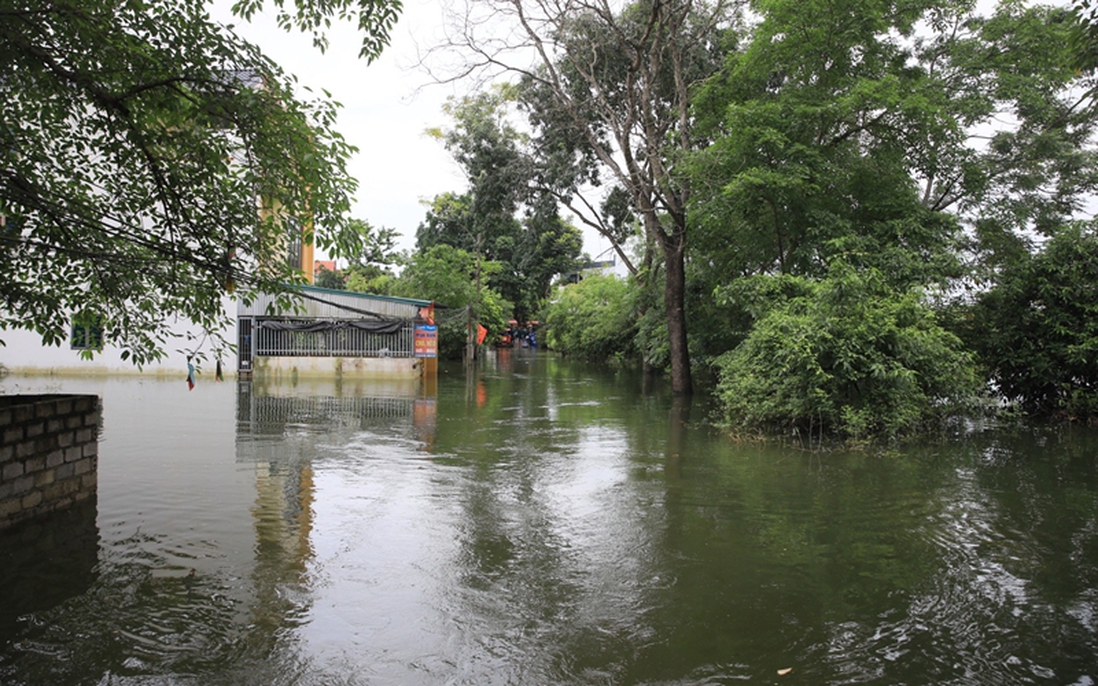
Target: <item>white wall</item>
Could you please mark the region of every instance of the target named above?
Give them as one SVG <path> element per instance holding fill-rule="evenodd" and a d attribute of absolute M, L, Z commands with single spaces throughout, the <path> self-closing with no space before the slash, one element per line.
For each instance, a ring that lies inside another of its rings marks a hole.
<path fill-rule="evenodd" d="M 187 371 L 186 355 L 178 350 L 197 347 L 197 340 L 187 340 L 185 336 L 188 331 L 202 339 L 202 330 L 189 322 L 180 321 L 170 329 L 184 337 L 169 340 L 165 350 L 167 354 L 162 361 L 147 365 L 141 371 L 130 362 L 121 359 L 121 349 L 107 346 L 91 360 L 82 359 L 80 350 L 72 350 L 67 339 L 60 347 L 43 346 L 39 335 L 23 330 L 0 331 L 0 338 L 6 345 L 0 348 L 0 362 L 10 373 L 20 375 L 92 376 L 105 374 L 118 375 L 141 375 L 185 378 Z M 211 343 L 207 342 L 201 349 L 210 358 L 199 366 L 200 376 L 207 376 L 212 379 L 215 371 L 215 359 L 212 355 Z M 225 376 L 235 374 L 237 362 L 235 353 L 227 351 L 221 360 Z M 236 328 L 235 323 L 221 333 L 229 343 L 236 343 Z M 223 303 L 227 313 L 235 317 L 237 304 L 227 296 Z"/>

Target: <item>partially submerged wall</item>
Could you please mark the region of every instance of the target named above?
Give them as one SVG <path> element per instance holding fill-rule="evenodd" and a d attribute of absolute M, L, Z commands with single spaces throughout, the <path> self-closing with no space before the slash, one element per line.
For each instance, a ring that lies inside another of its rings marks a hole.
<path fill-rule="evenodd" d="M 254 362 L 254 371 L 257 379 L 261 378 L 276 382 L 292 382 L 298 379 L 314 378 L 335 379 L 418 379 L 421 373 L 422 359 L 410 357 L 315 357 L 295 356 L 293 357 L 255 357 Z"/>
<path fill-rule="evenodd" d="M 98 396 L 90 395 L 26 395 L 22 396 L 0 396 L 0 528 L 71 506 L 95 494 L 97 487 L 97 464 L 100 409 Z"/>
<path fill-rule="evenodd" d="M 122 357 L 123 349 L 107 344 L 90 359 L 82 358 L 80 350 L 73 349 L 67 339 L 61 346 L 43 345 L 41 336 L 35 332 L 9 328 L 3 334 L 2 366 L 11 374 L 21 376 L 98 377 L 111 376 L 135 376 L 178 379 L 185 378 L 187 373 L 186 353 L 175 349 L 182 346 L 169 346 L 164 350 L 165 358 L 151 362 L 138 369 L 131 360 Z M 202 338 L 203 328 L 183 319 L 171 324 L 171 334 L 184 341 L 188 334 Z M 222 362 L 225 372 L 237 370 L 236 352 L 226 350 Z M 238 339 L 235 323 L 216 332 L 229 342 L 234 342 Z M 229 295 L 221 299 L 227 315 L 236 310 L 236 304 Z M 211 355 L 211 362 L 203 368 L 212 376 L 213 360 Z"/>

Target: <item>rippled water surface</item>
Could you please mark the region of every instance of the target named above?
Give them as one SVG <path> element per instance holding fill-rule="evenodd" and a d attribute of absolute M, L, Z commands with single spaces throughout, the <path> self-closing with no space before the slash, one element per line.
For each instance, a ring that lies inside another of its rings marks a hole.
<path fill-rule="evenodd" d="M 1098 674 L 1098 432 L 1086 429 L 987 431 L 906 448 L 893 455 L 823 453 L 740 445 L 707 428 L 706 405 L 681 406 L 637 378 L 573 366 L 550 355 L 518 351 L 488 360 L 474 376 L 446 368 L 436 387 L 394 384 L 200 384 L 189 394 L 183 382 L 6 379 L 4 392 L 50 390 L 97 393 L 104 398 L 98 496 L 83 508 L 0 535 L 0 683 L 6 684 L 1018 684 L 1095 684 Z"/>

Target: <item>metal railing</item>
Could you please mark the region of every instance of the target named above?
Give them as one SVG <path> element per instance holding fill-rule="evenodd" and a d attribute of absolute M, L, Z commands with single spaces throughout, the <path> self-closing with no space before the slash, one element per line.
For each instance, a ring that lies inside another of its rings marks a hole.
<path fill-rule="evenodd" d="M 415 399 L 411 397 L 343 397 L 318 396 L 296 397 L 251 396 L 243 400 L 248 404 L 239 408 L 238 419 L 241 424 L 238 430 L 259 434 L 265 434 L 264 428 L 282 431 L 286 425 L 355 426 L 369 425 L 372 420 L 411 421 Z"/>
<path fill-rule="evenodd" d="M 301 356 L 324 357 L 412 357 L 414 353 L 414 325 L 410 322 L 394 333 L 379 333 L 350 328 L 321 331 L 304 331 L 278 330 L 257 326 L 252 329 L 254 345 L 252 351 L 255 356 L 286 357 Z"/>

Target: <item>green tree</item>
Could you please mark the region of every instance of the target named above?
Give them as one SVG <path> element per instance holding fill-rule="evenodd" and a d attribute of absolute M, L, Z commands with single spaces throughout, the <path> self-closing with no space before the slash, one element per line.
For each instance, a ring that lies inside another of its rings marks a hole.
<path fill-rule="evenodd" d="M 421 251 L 437 245 L 445 244 L 464 249 L 475 249 L 471 201 L 469 194 L 456 194 L 452 192 L 445 192 L 435 196 L 430 202 L 424 220 L 420 223 L 416 233 L 417 248 Z"/>
<path fill-rule="evenodd" d="M 968 4 L 928 0 L 912 3 L 865 3 L 858 0 L 769 1 L 756 3 L 762 18 L 746 51 L 729 55 L 725 70 L 710 81 L 695 102 L 701 130 L 714 142 L 691 162 L 695 193 L 692 214 L 702 235 L 703 256 L 718 268 L 740 274 L 765 273 L 823 274 L 831 255 L 880 268 L 900 286 L 957 278 L 961 228 L 987 268 L 980 276 L 991 279 L 997 262 L 1026 249 L 1026 236 L 1054 231 L 1071 219 L 1096 188 L 1093 108 L 1088 105 L 1092 78 L 1072 70 L 1067 45 L 1072 29 L 1071 15 L 1064 9 L 1003 2 L 986 18 Z"/>
<path fill-rule="evenodd" d="M 955 217 L 925 203 L 917 178 L 926 147 L 960 143 L 959 130 L 940 90 L 919 67 L 912 27 L 925 16 L 928 3 L 865 3 L 858 0 L 824 0 L 801 3 L 771 0 L 755 3 L 761 18 L 744 50 L 728 53 L 723 71 L 708 81 L 693 100 L 699 135 L 711 141 L 702 151 L 690 156 L 687 166 L 694 191 L 690 217 L 695 231 L 688 275 L 688 303 L 692 319 L 708 323 L 693 338 L 697 356 L 710 359 L 741 342 L 752 326 L 750 314 L 734 302 L 719 305 L 710 294 L 732 280 L 758 274 L 795 274 L 823 278 L 835 256 L 852 265 L 877 268 L 901 291 L 915 285 L 946 283 L 960 275 L 961 226 Z"/>
<path fill-rule="evenodd" d="M 560 217 L 556 200 L 534 185 L 535 165 L 526 148 L 525 139 L 507 120 L 513 89 L 499 88 L 450 102 L 446 109 L 455 122 L 451 130 L 437 132 L 464 171 L 469 183 L 469 190 L 464 195 L 443 194 L 436 198 L 425 220 L 417 232 L 417 246 L 420 250 L 439 244 L 451 245 L 500 263 L 502 269 L 491 278 L 491 285 L 515 305 L 516 316 L 524 320 L 534 316 L 547 296 L 553 278 L 574 268 L 582 247 L 582 237 L 578 230 Z"/>
<path fill-rule="evenodd" d="M 347 290 L 346 277 L 338 271 L 334 270 L 330 270 L 321 265 L 315 277 L 314 285 L 321 288 L 336 290 Z"/>
<path fill-rule="evenodd" d="M 636 322 L 631 303 L 631 289 L 626 281 L 615 276 L 591 275 L 579 282 L 560 289 L 545 310 L 547 345 L 563 353 L 594 362 L 613 360 L 623 361 L 633 357 Z"/>
<path fill-rule="evenodd" d="M 393 295 L 434 301 L 442 307 L 436 315 L 439 325 L 439 356 L 455 359 L 460 358 L 468 337 L 467 322 L 467 308 L 471 308 L 473 322 L 479 322 L 492 332 L 502 332 L 512 311 L 512 305 L 497 292 L 482 283 L 478 289 L 476 276 L 479 271 L 483 279 L 499 272 L 502 267 L 498 263 L 481 260 L 467 252 L 448 245 L 438 245 L 415 254 L 393 286 Z"/>
<path fill-rule="evenodd" d="M 1051 237 L 1080 213 L 1098 189 L 1098 152 L 1095 148 L 1094 74 L 1075 69 L 1070 47 L 1074 25 L 1071 13 L 1063 8 L 1004 1 L 989 18 L 972 17 L 959 37 L 939 40 L 953 82 L 970 84 L 970 133 L 992 133 L 985 143 L 975 135 L 952 155 L 957 161 L 949 175 L 939 173 L 939 178 L 955 187 L 953 191 L 940 182 L 936 195 L 972 229 L 983 268 L 977 275 L 984 283 L 993 282 L 998 266 L 1033 248 L 1031 239 Z"/>
<path fill-rule="evenodd" d="M 725 71 L 708 83 L 695 102 L 712 144 L 691 160 L 695 192 L 692 215 L 698 226 L 700 251 L 707 260 L 696 260 L 700 272 L 714 282 L 761 272 L 824 276 L 832 257 L 880 269 L 900 288 L 958 276 L 958 223 L 925 201 L 917 180 L 932 149 L 964 145 L 961 132 L 948 102 L 950 85 L 936 81 L 921 65 L 912 32 L 930 3 L 866 3 L 859 0 L 810 0 L 809 4 L 772 0 L 756 4 L 763 16 L 746 51 L 729 55 Z"/>
<path fill-rule="evenodd" d="M 689 185 L 674 170 L 682 152 L 695 147 L 689 103 L 692 87 L 719 68 L 722 31 L 733 23 L 735 7 L 730 3 L 683 0 L 631 3 L 618 11 L 598 2 L 559 4 L 537 0 L 503 0 L 485 6 L 490 18 L 476 13 L 477 22 L 465 22 L 461 40 L 472 62 L 461 66 L 462 73 L 503 71 L 521 79 L 522 99 L 535 129 L 544 186 L 555 188 L 560 199 L 618 246 L 626 208 L 638 218 L 649 241 L 661 253 L 671 381 L 676 395 L 693 392 L 684 305 Z M 614 187 L 625 204 L 611 201 Z M 529 68 L 528 57 L 535 57 L 536 68 Z M 608 190 L 599 194 L 592 184 Z"/>
<path fill-rule="evenodd" d="M 291 79 L 252 45 L 210 20 L 203 1 L 17 0 L 0 7 L 0 239 L 0 327 L 34 330 L 48 344 L 58 344 L 67 336 L 69 320 L 95 321 L 102 332 L 102 343 L 116 345 L 138 365 L 162 357 L 170 332 L 167 323 L 179 315 L 214 333 L 228 322 L 221 298 L 230 291 L 247 300 L 260 292 L 284 293 L 288 285 L 304 283 L 304 274 L 288 265 L 285 252 L 298 240 L 312 241 L 335 257 L 357 254 L 361 238 L 346 226 L 349 197 L 355 186 L 344 168 L 353 149 L 333 128 L 336 104 L 325 100 L 303 102 L 294 95 Z M 364 31 L 363 54 L 373 58 L 385 43 L 400 3 L 389 1 L 294 2 L 292 12 L 275 0 L 282 26 L 308 29 L 322 45 L 324 28 L 332 17 L 357 18 Z M 247 0 L 235 8 L 247 17 L 264 3 Z M 256 213 L 259 200 L 270 210 Z"/>
<path fill-rule="evenodd" d="M 1073 0 L 1072 5 L 1074 9 L 1072 31 L 1069 46 L 1073 59 L 1074 66 L 1081 72 L 1093 73 L 1098 67 L 1098 4 L 1090 0 Z"/>
<path fill-rule="evenodd" d="M 981 294 L 960 328 L 963 336 L 976 351 L 996 389 L 1008 400 L 1016 403 L 1025 413 L 1086 419 L 1098 415 L 1098 280 L 1098 228 L 1092 224 L 1074 224 L 1058 232 L 1033 256 L 1027 254 L 1002 267 L 996 286 Z"/>
<path fill-rule="evenodd" d="M 346 289 L 351 291 L 384 295 L 389 294 L 396 278 L 392 268 L 402 259 L 396 250 L 397 231 L 387 227 L 375 227 L 363 220 L 351 220 L 351 226 L 362 236 L 362 246 L 359 252 L 351 259 L 345 272 Z"/>
<path fill-rule="evenodd" d="M 940 299 L 956 285 L 989 284 L 1027 254 L 1032 238 L 1055 234 L 1095 191 L 1094 111 L 1088 104 L 1088 79 L 1069 67 L 1070 15 L 1063 9 L 1004 2 L 985 18 L 969 4 L 937 1 L 866 3 L 853 0 L 765 0 L 755 4 L 760 20 L 745 51 L 728 55 L 725 69 L 707 83 L 694 102 L 699 128 L 713 142 L 688 162 L 695 194 L 690 216 L 698 228 L 690 267 L 702 294 L 715 291 L 755 274 L 788 274 L 830 281 L 836 261 L 886 281 L 881 306 L 928 287 Z M 758 348 L 764 325 L 775 335 L 775 313 L 756 321 L 750 306 L 727 296 L 716 315 L 744 323 L 745 342 L 737 351 Z M 920 413 L 896 404 L 898 426 L 874 418 L 870 430 L 894 433 Z M 799 338 L 767 338 L 770 354 L 800 355 Z M 829 411 L 846 404 L 841 397 L 806 395 L 802 401 Z M 773 392 L 794 398 L 784 380 L 758 373 L 737 377 L 775 384 Z M 838 328 L 830 334 L 856 337 L 833 345 L 858 345 L 860 331 Z M 731 415 L 755 419 L 730 393 Z M 824 422 L 846 432 L 841 413 Z M 841 393 L 838 387 L 822 385 L 803 391 Z"/>
<path fill-rule="evenodd" d="M 403 5 L 399 0 L 234 0 L 233 13 L 247 20 L 270 3 L 275 9 L 275 18 L 278 25 L 288 32 L 295 28 L 312 34 L 313 45 L 323 52 L 329 47 L 325 31 L 332 26 L 332 19 L 354 22 L 359 30 L 362 42 L 359 56 L 370 62 L 377 58 L 389 43 L 390 33 L 396 23 Z"/>
<path fill-rule="evenodd" d="M 790 276 L 764 276 L 740 283 L 722 296 L 750 302 L 758 321 L 743 343 L 717 360 L 720 377 L 718 391 L 727 420 L 736 427 L 807 433 L 828 432 L 856 439 L 875 437 L 892 439 L 969 406 L 980 388 L 971 357 L 957 337 L 941 327 L 917 290 L 898 293 L 877 269 L 858 270 L 837 260 L 823 281 Z"/>
<path fill-rule="evenodd" d="M 346 289 L 355 292 L 383 295 L 392 295 L 398 278 L 391 270 L 375 265 L 352 265 L 348 270 L 346 281 Z"/>

